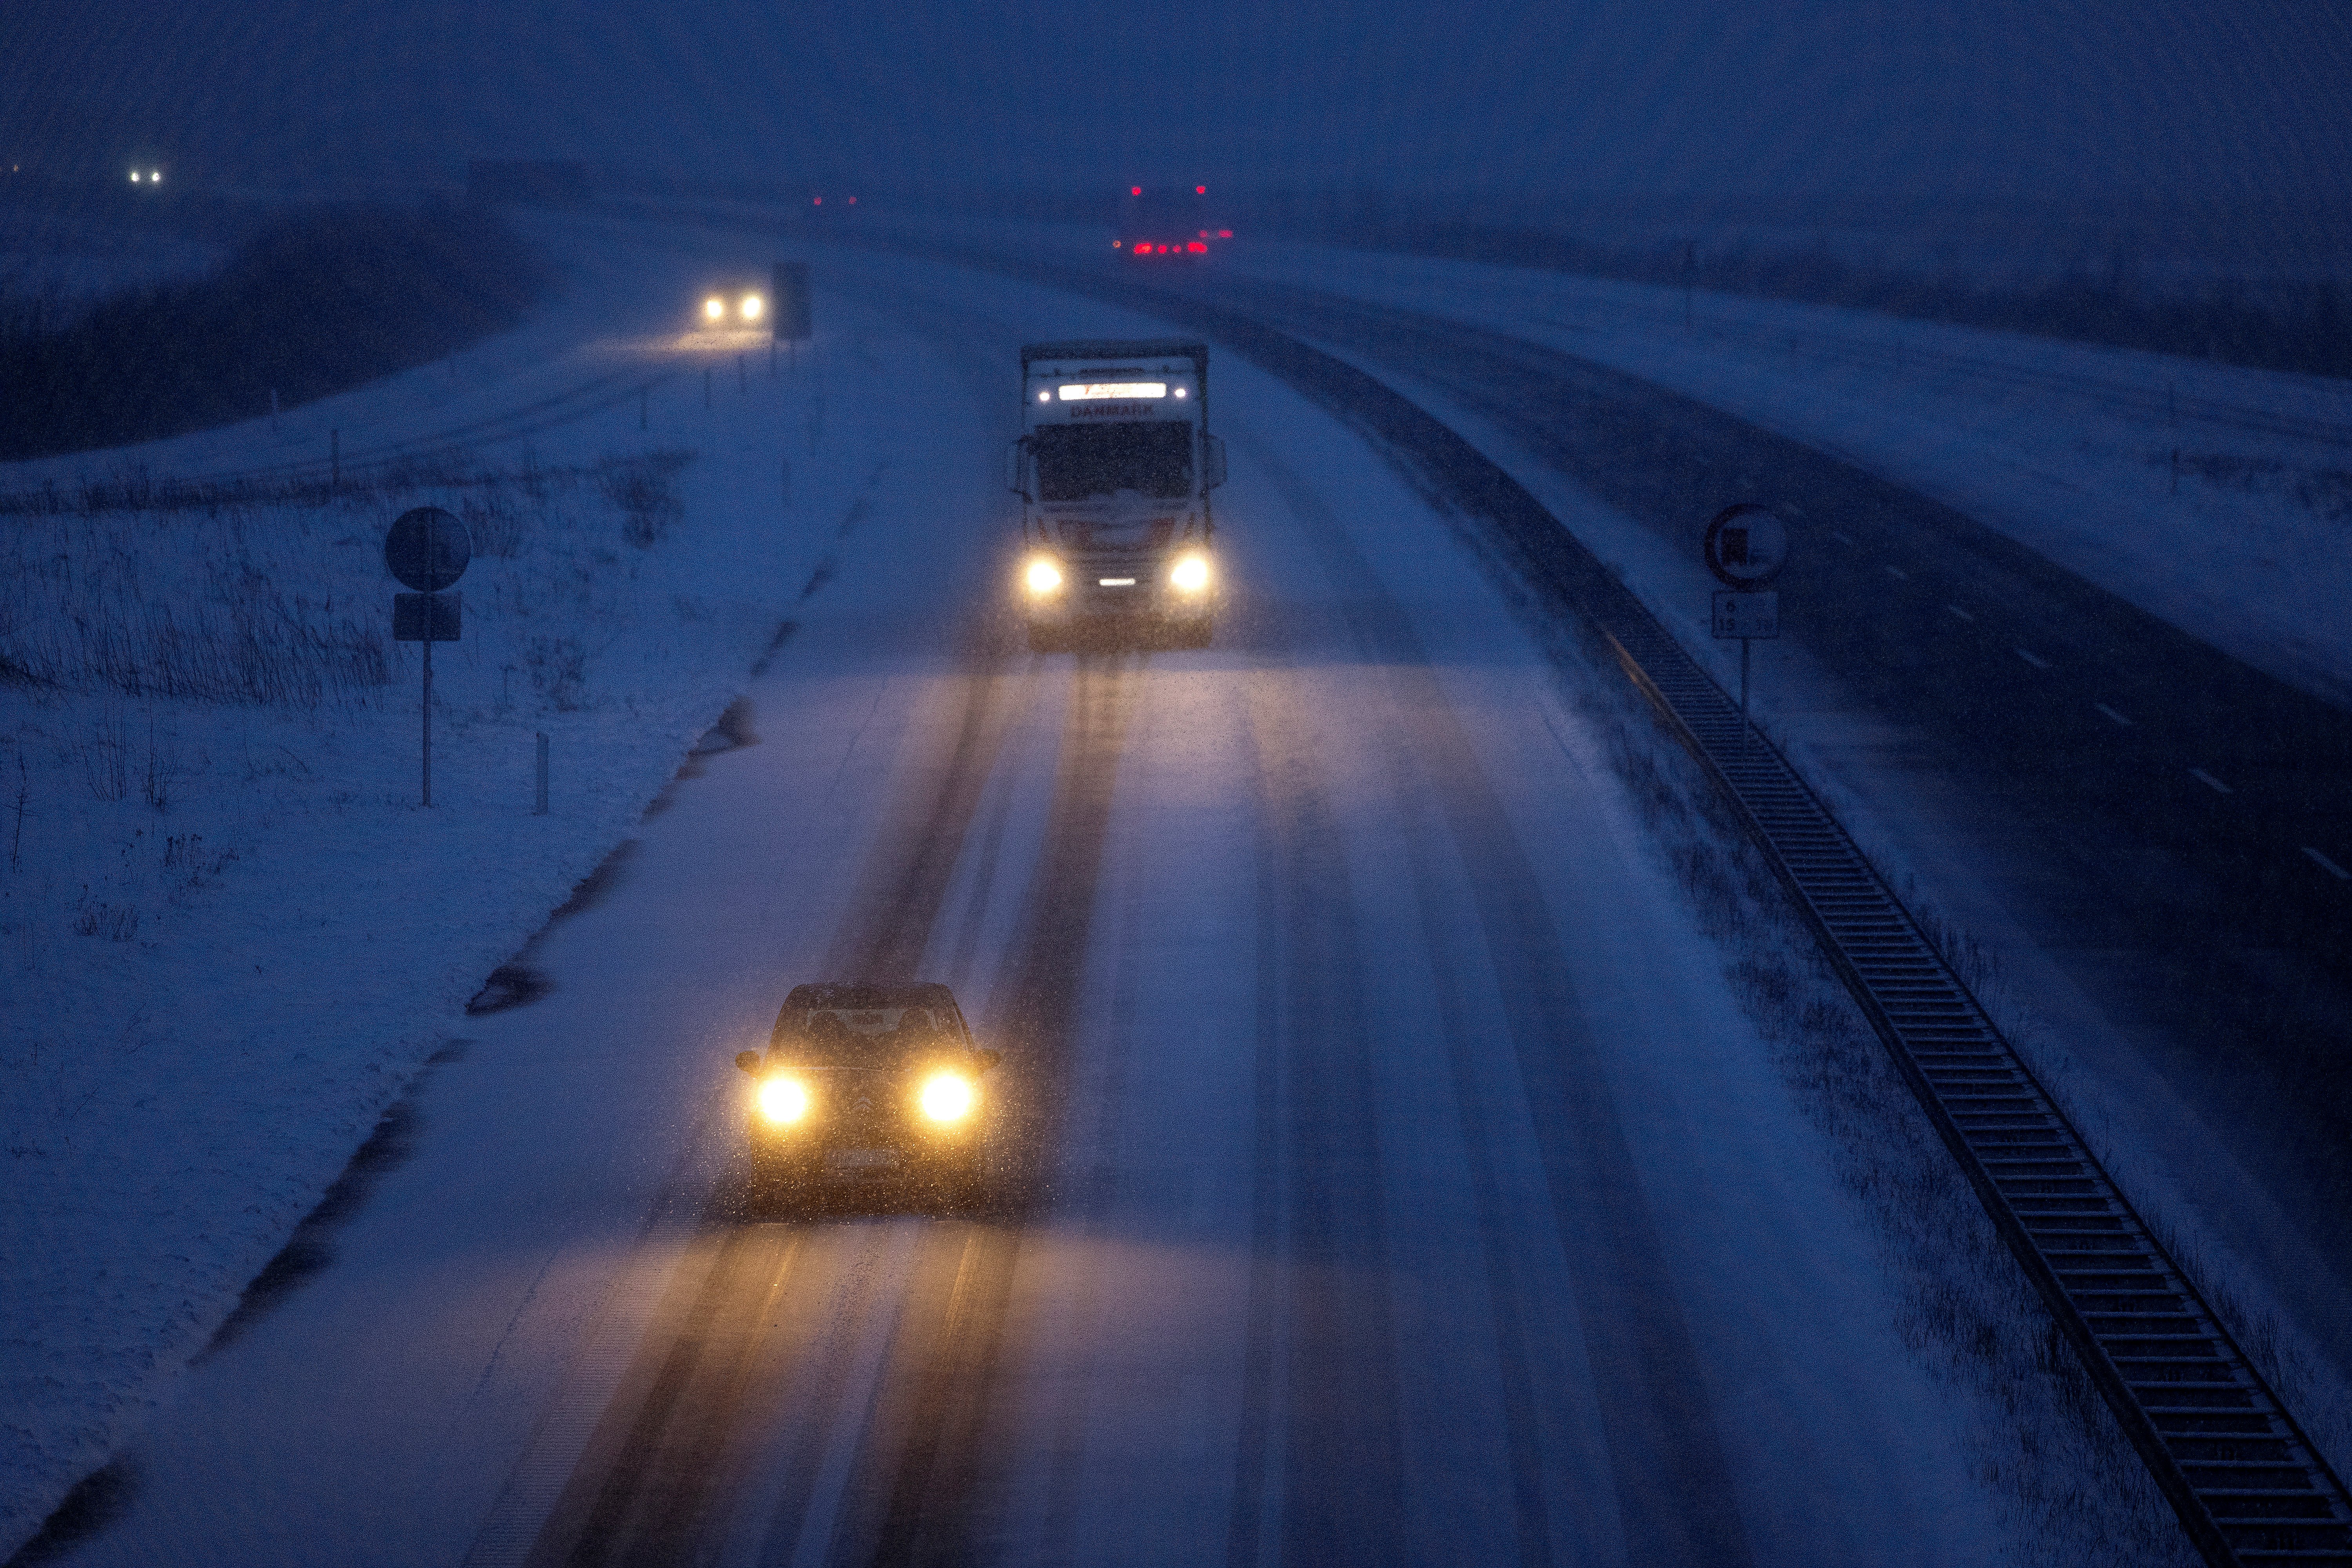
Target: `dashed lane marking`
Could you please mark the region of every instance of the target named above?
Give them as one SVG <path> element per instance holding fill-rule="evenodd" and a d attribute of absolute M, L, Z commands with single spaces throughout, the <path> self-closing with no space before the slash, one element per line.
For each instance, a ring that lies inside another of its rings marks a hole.
<path fill-rule="evenodd" d="M 2210 773 L 2200 768 L 2191 768 L 2188 770 L 2190 775 L 2220 794 L 2226 795 L 2233 793 L 2232 788 Z"/>
<path fill-rule="evenodd" d="M 2133 721 L 2107 704 L 2102 703 L 2095 703 L 2096 710 L 2121 727 L 2132 727 Z"/>
<path fill-rule="evenodd" d="M 2049 661 L 2027 649 L 2021 647 L 2014 649 L 2018 656 L 2030 665 L 2038 669 L 2047 669 L 2053 667 Z"/>
<path fill-rule="evenodd" d="M 2340 880 L 2352 880 L 2352 872 L 2348 872 L 2315 847 L 2304 846 L 2301 852 L 2322 868 Z"/>
<path fill-rule="evenodd" d="M 1977 620 L 1974 616 L 1957 605 L 1947 605 L 1946 608 L 1951 614 L 1964 622 L 1973 624 Z"/>

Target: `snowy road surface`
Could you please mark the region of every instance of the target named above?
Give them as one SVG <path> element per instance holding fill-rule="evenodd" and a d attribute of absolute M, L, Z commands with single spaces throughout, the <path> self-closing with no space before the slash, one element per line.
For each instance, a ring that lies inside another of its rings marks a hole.
<path fill-rule="evenodd" d="M 863 259 L 827 277 L 930 343 L 886 364 L 904 437 L 798 632 L 746 693 L 755 743 L 701 758 L 597 900 L 538 944 L 545 998 L 470 1024 L 413 1097 L 404 1156 L 335 1236 L 338 1258 L 192 1368 L 129 1455 L 123 1512 L 69 1552 L 75 1563 L 1137 1562 L 1961 1563 L 2001 1557 L 2021 1526 L 1971 1458 L 1969 1398 L 1930 1375 L 1867 1213 L 1750 1020 L 1587 720 L 1439 512 L 1330 416 L 1229 354 L 1217 359 L 1216 417 L 1235 458 L 1221 510 L 1233 607 L 1210 652 L 1035 658 L 995 617 L 1004 511 L 993 489 L 1019 340 L 1165 330 L 1099 304 Z M 1032 1131 L 1034 1190 L 1000 1213 L 764 1213 L 742 1204 L 740 1047 L 759 1041 L 788 986 L 866 968 L 953 984 Z"/>

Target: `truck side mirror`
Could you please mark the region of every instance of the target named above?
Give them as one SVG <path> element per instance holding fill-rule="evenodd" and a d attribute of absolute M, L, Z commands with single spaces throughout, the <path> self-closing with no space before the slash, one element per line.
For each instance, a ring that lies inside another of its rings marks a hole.
<path fill-rule="evenodd" d="M 1204 434 L 1205 451 L 1203 491 L 1222 487 L 1227 481 L 1227 468 L 1224 445 L 1219 437 Z"/>
<path fill-rule="evenodd" d="M 1028 440 L 1024 437 L 1012 443 L 1008 449 L 1006 460 L 1006 486 L 1011 492 L 1020 496 L 1026 502 L 1032 501 L 1026 474 Z"/>
<path fill-rule="evenodd" d="M 760 1053 L 747 1050 L 737 1053 L 734 1063 L 744 1072 L 756 1075 L 760 1069 L 761 1062 Z"/>

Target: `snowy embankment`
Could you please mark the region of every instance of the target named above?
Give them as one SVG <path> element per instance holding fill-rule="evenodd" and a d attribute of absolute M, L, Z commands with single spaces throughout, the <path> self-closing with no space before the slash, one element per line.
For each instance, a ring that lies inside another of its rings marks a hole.
<path fill-rule="evenodd" d="M 127 451 L 0 469 L 0 492 L 56 485 L 59 507 L 7 517 L 0 557 L 0 1137 L 9 1196 L 0 1271 L 0 1555 L 26 1540 L 68 1488 L 118 1446 L 163 1383 L 201 1348 L 484 984 L 631 827 L 776 637 L 874 469 L 880 437 L 854 391 L 873 365 L 850 311 L 823 314 L 818 344 L 771 367 L 766 342 L 678 331 L 705 284 L 764 273 L 767 247 L 719 238 L 641 249 L 624 228 L 545 220 L 534 232 L 564 279 L 558 298 L 522 330 L 462 356 L 286 416 Z M 419 807 L 418 647 L 393 642 L 381 540 L 393 516 L 440 504 L 470 522 L 478 558 L 463 582 L 465 637 L 435 657 L 434 807 Z M 404 441 L 438 447 L 442 456 L 364 472 L 330 498 L 264 479 L 196 504 L 118 506 L 80 483 L 133 473 L 162 482 L 323 456 L 331 428 L 347 454 Z M 554 408 L 524 442 L 465 446 L 433 437 L 525 407 Z M 533 816 L 534 734 L 551 737 L 551 812 Z M 579 395 L 619 375 L 650 390 L 614 400 Z"/>
<path fill-rule="evenodd" d="M 1533 269 L 1261 242 L 1234 246 L 1221 268 L 1452 319 L 1613 366 L 1856 463 L 1948 504 L 2206 642 L 2307 691 L 2352 707 L 2352 561 L 2342 542 L 2352 521 L 2352 383 L 1834 309 L 1619 282 Z"/>

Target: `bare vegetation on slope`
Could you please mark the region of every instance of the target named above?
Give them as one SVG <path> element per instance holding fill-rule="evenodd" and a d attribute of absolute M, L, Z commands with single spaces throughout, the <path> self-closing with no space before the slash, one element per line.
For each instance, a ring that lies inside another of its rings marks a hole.
<path fill-rule="evenodd" d="M 0 511 L 16 513 L 0 535 L 0 682 L 65 690 L 99 689 L 126 697 L 228 701 L 312 710 L 323 703 L 366 702 L 390 681 L 397 657 L 385 623 L 390 583 L 381 565 L 380 544 L 392 518 L 413 505 L 439 504 L 467 521 L 478 554 L 498 560 L 538 556 L 537 567 L 491 579 L 493 596 L 576 596 L 593 577 L 546 551 L 609 509 L 620 525 L 611 537 L 644 548 L 683 514 L 671 485 L 687 455 L 656 453 L 574 468 L 496 473 L 422 466 L 380 471 L 362 483 L 166 483 L 135 473 L 87 481 L 71 491 L 0 498 Z M 577 638 L 560 638 L 527 662 L 533 668 L 576 666 Z"/>

